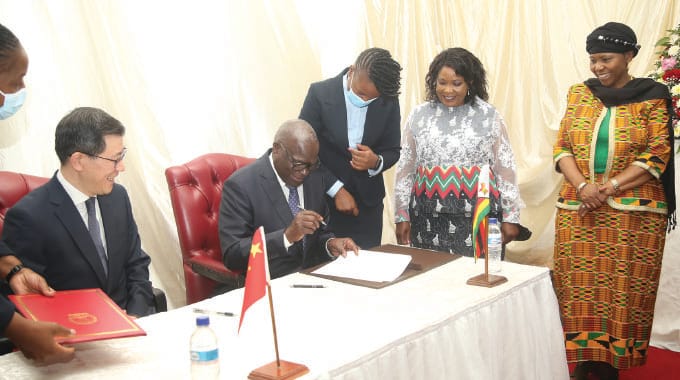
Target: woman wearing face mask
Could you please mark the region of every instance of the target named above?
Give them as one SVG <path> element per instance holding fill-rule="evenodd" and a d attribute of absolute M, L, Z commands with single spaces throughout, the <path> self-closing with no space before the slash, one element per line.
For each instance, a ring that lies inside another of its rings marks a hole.
<path fill-rule="evenodd" d="M 23 104 L 26 98 L 26 93 L 24 80 L 28 67 L 28 58 L 23 48 L 16 37 L 6 28 L 0 25 L 0 113 L 0 120 L 4 120 L 15 114 Z"/>
<path fill-rule="evenodd" d="M 521 201 L 516 176 L 514 155 L 508 139 L 505 123 L 499 112 L 487 102 L 487 83 L 483 66 L 477 57 L 463 48 L 450 48 L 437 55 L 431 63 L 426 78 L 427 102 L 419 105 L 411 113 L 403 130 L 401 158 L 397 165 L 395 191 L 395 217 L 397 242 L 417 247 L 472 256 L 472 214 L 477 198 L 477 183 L 475 179 L 483 165 L 489 164 L 492 174 L 490 180 L 492 186 L 490 215 L 502 221 L 501 228 L 504 244 L 514 240 L 521 231 L 519 223 Z"/>
<path fill-rule="evenodd" d="M 400 66 L 386 49 L 370 48 L 360 53 L 354 64 L 344 70 L 337 76 L 311 85 L 298 118 L 308 121 L 315 130 L 320 143 L 319 158 L 323 167 L 330 212 L 329 227 L 336 235 L 350 237 L 361 247 L 370 248 L 380 245 L 383 222 L 383 201 L 385 191 L 382 173 L 398 162 L 400 151 L 400 110 L 398 98 L 400 86 Z"/>
<path fill-rule="evenodd" d="M 23 353 L 27 358 L 35 359 L 37 363 L 46 364 L 71 360 L 74 356 L 74 348 L 65 347 L 55 342 L 55 337 L 72 335 L 72 331 L 60 325 L 53 323 L 38 322 L 26 319 L 16 312 L 13 305 L 4 296 L 0 296 L 0 334 L 10 339 Z M 23 103 L 26 95 L 24 81 L 28 66 L 28 59 L 26 53 L 15 35 L 8 29 L 0 24 L 0 120 L 4 120 L 16 113 Z M 35 293 L 41 293 L 51 297 L 54 293 L 42 277 L 31 270 L 22 266 L 20 261 L 16 258 L 4 243 L 0 240 L 0 278 L 5 279 L 16 294 Z"/>
<path fill-rule="evenodd" d="M 668 222 L 674 223 L 675 198 L 673 165 L 672 132 L 669 115 L 670 97 L 667 87 L 648 78 L 635 79 L 628 73 L 628 65 L 640 49 L 634 31 L 624 24 L 611 22 L 595 29 L 586 39 L 586 49 L 590 56 L 590 68 L 595 77 L 570 87 L 567 97 L 567 110 L 562 120 L 554 150 L 555 169 L 565 176 L 556 206 L 554 265 L 554 283 L 561 311 L 568 361 L 576 364 L 575 375 L 577 379 L 596 377 L 602 380 L 618 378 L 618 370 L 645 364 L 650 334 Z"/>

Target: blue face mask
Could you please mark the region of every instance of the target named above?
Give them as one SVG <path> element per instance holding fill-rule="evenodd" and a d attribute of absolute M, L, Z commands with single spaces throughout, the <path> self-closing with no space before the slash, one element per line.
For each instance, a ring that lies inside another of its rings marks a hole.
<path fill-rule="evenodd" d="M 349 90 L 346 90 L 347 96 L 350 102 L 355 106 L 359 108 L 363 108 L 368 106 L 371 102 L 373 102 L 376 98 L 371 99 L 364 101 L 366 100 L 364 100 L 354 93 L 351 87 L 351 81 L 350 83 Z"/>
<path fill-rule="evenodd" d="M 0 90 L 0 94 L 4 95 L 4 102 L 2 106 L 0 106 L 0 120 L 6 119 L 15 114 L 21 107 L 24 103 L 26 98 L 26 89 L 22 87 L 22 89 L 14 93 L 6 94 Z"/>
<path fill-rule="evenodd" d="M 363 108 L 368 106 L 371 102 L 373 102 L 376 98 L 371 99 L 366 101 L 362 99 L 357 95 L 355 94 L 351 88 L 350 88 L 348 92 L 348 98 L 353 105 L 359 108 Z"/>

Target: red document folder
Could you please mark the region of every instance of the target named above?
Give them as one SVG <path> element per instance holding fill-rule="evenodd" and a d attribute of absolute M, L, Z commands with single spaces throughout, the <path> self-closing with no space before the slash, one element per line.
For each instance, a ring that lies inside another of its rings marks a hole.
<path fill-rule="evenodd" d="M 83 289 L 75 290 L 57 291 L 53 297 L 49 297 L 38 294 L 22 295 L 9 295 L 11 300 L 25 318 L 41 321 L 55 322 L 76 331 L 76 335 L 58 340 L 64 343 L 73 343 L 136 336 L 146 335 L 145 331 L 138 326 L 127 314 L 100 289 Z"/>

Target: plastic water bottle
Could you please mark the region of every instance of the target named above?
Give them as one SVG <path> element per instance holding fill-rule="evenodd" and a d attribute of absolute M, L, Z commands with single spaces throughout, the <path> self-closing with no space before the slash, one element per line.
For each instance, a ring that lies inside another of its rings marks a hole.
<path fill-rule="evenodd" d="M 217 338 L 214 332 L 210 327 L 210 321 L 208 316 L 203 315 L 196 317 L 196 328 L 190 339 L 191 373 L 192 379 L 218 379 L 220 368 L 219 359 Z"/>
<path fill-rule="evenodd" d="M 488 267 L 490 273 L 496 273 L 501 271 L 502 236 L 499 224 L 496 218 L 489 218 L 488 223 Z"/>

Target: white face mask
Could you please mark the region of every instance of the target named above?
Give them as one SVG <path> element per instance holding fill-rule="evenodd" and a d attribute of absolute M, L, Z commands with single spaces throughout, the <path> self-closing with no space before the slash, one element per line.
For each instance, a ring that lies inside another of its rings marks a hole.
<path fill-rule="evenodd" d="M 6 94 L 0 90 L 0 94 L 4 95 L 4 102 L 2 106 L 0 106 L 0 120 L 6 119 L 15 114 L 21 107 L 24 103 L 26 98 L 27 93 L 25 88 L 13 93 Z"/>

